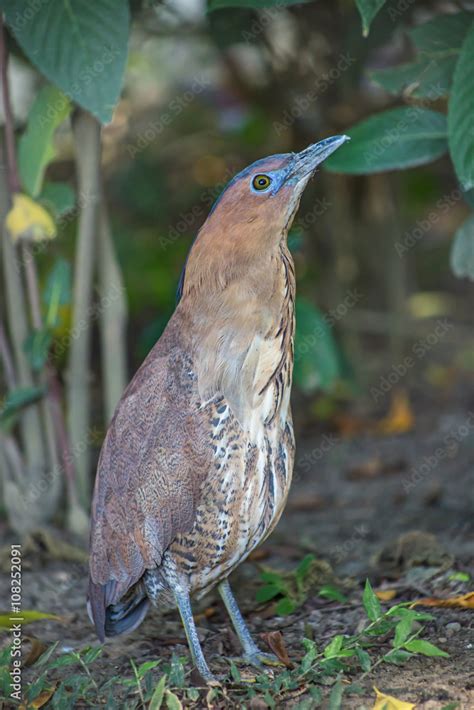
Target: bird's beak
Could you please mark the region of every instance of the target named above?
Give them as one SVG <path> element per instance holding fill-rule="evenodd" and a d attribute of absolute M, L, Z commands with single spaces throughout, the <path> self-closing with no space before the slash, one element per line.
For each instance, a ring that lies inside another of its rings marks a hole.
<path fill-rule="evenodd" d="M 295 182 L 311 176 L 319 165 L 343 144 L 351 138 L 346 135 L 340 135 L 327 138 L 317 143 L 311 145 L 299 153 L 295 154 L 289 166 L 289 173 L 287 178 Z"/>

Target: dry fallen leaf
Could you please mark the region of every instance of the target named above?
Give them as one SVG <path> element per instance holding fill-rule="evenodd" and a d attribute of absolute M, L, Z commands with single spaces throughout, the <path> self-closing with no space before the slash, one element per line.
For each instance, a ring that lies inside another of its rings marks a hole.
<path fill-rule="evenodd" d="M 390 601 L 396 596 L 397 592 L 396 590 L 392 589 L 386 589 L 384 590 L 379 590 L 375 591 L 375 593 L 377 597 L 380 601 Z"/>
<path fill-rule="evenodd" d="M 381 434 L 398 434 L 407 432 L 412 430 L 415 420 L 406 390 L 398 390 L 393 395 L 390 407 L 388 414 L 375 425 L 374 432 Z"/>
<path fill-rule="evenodd" d="M 436 607 L 458 607 L 474 609 L 474 592 L 470 592 L 463 595 L 444 599 L 440 598 L 423 598 L 414 602 L 411 606 L 413 607 L 418 605 Z"/>
<path fill-rule="evenodd" d="M 41 641 L 37 638 L 33 636 L 27 636 L 22 640 L 30 642 L 31 646 L 30 650 L 24 661 L 24 666 L 30 666 L 34 664 L 43 653 L 47 650 L 48 646 Z"/>
<path fill-rule="evenodd" d="M 43 691 L 33 700 L 28 703 L 28 706 L 24 705 L 20 705 L 19 710 L 23 710 L 34 708 L 35 710 L 40 708 L 47 704 L 56 691 L 57 684 L 53 684 L 51 687 Z"/>
<path fill-rule="evenodd" d="M 400 700 L 392 696 L 380 692 L 374 685 L 374 689 L 376 693 L 376 700 L 372 710 L 412 710 L 415 708 L 415 704 L 414 704 Z"/>
<path fill-rule="evenodd" d="M 279 631 L 272 631 L 262 634 L 262 637 L 273 652 L 281 662 L 288 668 L 293 668 L 293 665 L 289 657 L 284 641 L 282 633 Z"/>
<path fill-rule="evenodd" d="M 14 243 L 21 239 L 25 239 L 37 242 L 52 239 L 56 236 L 56 227 L 53 219 L 43 206 L 36 202 L 28 196 L 20 193 L 13 194 L 12 206 L 6 217 L 5 225 Z"/>

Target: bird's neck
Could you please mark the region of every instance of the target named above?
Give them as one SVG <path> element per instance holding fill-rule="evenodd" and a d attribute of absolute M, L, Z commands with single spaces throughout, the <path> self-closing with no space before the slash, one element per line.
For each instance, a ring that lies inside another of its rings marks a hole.
<path fill-rule="evenodd" d="M 186 320 L 191 323 L 192 353 L 202 399 L 206 400 L 221 392 L 231 404 L 239 419 L 245 418 L 245 411 L 254 408 L 275 379 L 280 378 L 283 387 L 290 386 L 293 360 L 295 278 L 293 261 L 284 239 L 273 251 L 258 262 L 247 263 L 246 268 L 235 268 L 227 271 L 227 278 L 223 284 L 215 278 L 207 289 L 202 279 L 185 291 L 179 308 L 186 313 Z"/>

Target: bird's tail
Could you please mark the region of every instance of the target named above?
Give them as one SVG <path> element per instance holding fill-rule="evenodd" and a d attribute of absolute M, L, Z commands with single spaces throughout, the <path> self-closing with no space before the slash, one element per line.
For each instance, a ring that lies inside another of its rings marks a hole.
<path fill-rule="evenodd" d="M 95 625 L 100 640 L 104 641 L 106 637 L 111 637 L 132 632 L 142 623 L 147 613 L 150 603 L 141 583 L 134 584 L 118 602 L 111 604 L 107 604 L 107 585 L 97 585 L 90 583 L 89 598 L 87 605 L 89 616 Z"/>

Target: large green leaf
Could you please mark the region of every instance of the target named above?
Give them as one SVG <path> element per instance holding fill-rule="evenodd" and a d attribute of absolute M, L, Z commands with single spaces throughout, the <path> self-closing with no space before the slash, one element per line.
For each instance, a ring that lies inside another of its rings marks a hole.
<path fill-rule="evenodd" d="M 389 92 L 397 95 L 406 91 L 409 95 L 418 98 L 425 98 L 433 101 L 449 94 L 457 59 L 456 55 L 447 55 L 439 58 L 429 57 L 425 55 L 416 61 L 391 68 L 371 72 L 370 77 Z"/>
<path fill-rule="evenodd" d="M 7 23 L 21 47 L 30 60 L 49 80 L 62 89 L 64 93 L 103 122 L 110 122 L 114 107 L 119 97 L 127 54 L 129 19 L 129 0 L 51 0 L 41 3 L 19 22 L 20 8 L 17 0 L 0 0 L 0 6 L 4 10 Z"/>
<path fill-rule="evenodd" d="M 262 9 L 274 7 L 276 8 L 306 3 L 312 0 L 208 0 L 207 8 L 209 12 L 225 8 L 238 7 L 252 9 Z"/>
<path fill-rule="evenodd" d="M 75 205 L 75 194 L 73 190 L 67 183 L 59 182 L 46 182 L 38 199 L 54 215 L 56 219 L 59 219 L 69 212 L 73 210 Z"/>
<path fill-rule="evenodd" d="M 471 27 L 464 41 L 454 74 L 452 93 L 448 111 L 448 127 L 450 152 L 457 175 L 463 189 L 467 191 L 474 187 L 474 22 L 471 22 Z"/>
<path fill-rule="evenodd" d="M 432 55 L 449 54 L 455 54 L 459 51 L 473 19 L 473 14 L 468 12 L 460 12 L 455 14 L 447 14 L 439 15 L 433 19 L 409 30 L 408 33 L 415 45 L 418 51 Z"/>
<path fill-rule="evenodd" d="M 386 0 L 356 0 L 356 4 L 358 8 L 362 20 L 363 32 L 364 36 L 368 35 L 370 26 L 374 18 L 385 3 Z"/>
<path fill-rule="evenodd" d="M 343 151 L 336 152 L 325 161 L 325 167 L 331 171 L 355 174 L 369 174 L 388 170 L 403 169 L 429 163 L 443 155 L 447 150 L 447 134 L 446 119 L 443 114 L 413 106 L 394 109 L 374 115 L 345 132 L 353 139 L 346 144 Z"/>
<path fill-rule="evenodd" d="M 55 130 L 69 114 L 71 106 L 68 98 L 58 89 L 51 85 L 46 85 L 38 94 L 29 112 L 27 127 L 19 142 L 19 169 L 23 188 L 33 197 L 37 197 L 42 189 L 44 174 L 48 165 L 54 158 L 56 154 L 53 141 Z"/>
<path fill-rule="evenodd" d="M 331 327 L 326 318 L 310 303 L 303 299 L 299 298 L 296 303 L 296 326 L 295 349 L 294 376 L 296 384 L 303 390 L 307 392 L 313 391 L 317 388 L 328 389 L 342 376 L 340 354 L 332 333 Z"/>
<path fill-rule="evenodd" d="M 456 276 L 461 277 L 466 277 L 474 281 L 474 214 L 472 214 L 461 226 L 456 232 L 450 255 L 451 267 Z"/>

